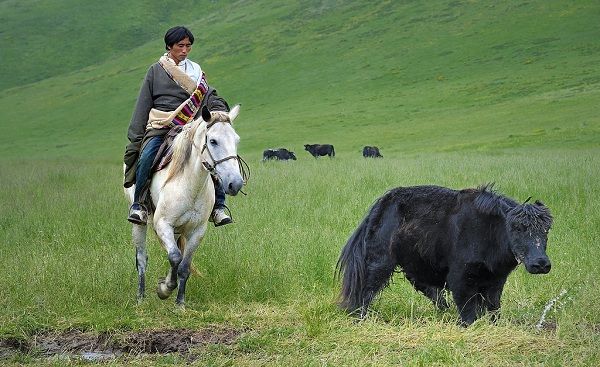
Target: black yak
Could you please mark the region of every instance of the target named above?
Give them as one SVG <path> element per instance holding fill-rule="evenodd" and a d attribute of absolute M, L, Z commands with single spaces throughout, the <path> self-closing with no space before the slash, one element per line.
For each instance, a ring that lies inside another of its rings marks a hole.
<path fill-rule="evenodd" d="M 307 151 L 316 158 L 320 156 L 329 156 L 330 158 L 335 156 L 335 151 L 333 145 L 329 144 L 305 144 L 304 147 L 306 151 Z"/>
<path fill-rule="evenodd" d="M 445 290 L 450 291 L 459 311 L 462 325 L 468 326 L 486 311 L 492 312 L 493 321 L 497 316 L 503 287 L 509 274 L 521 261 L 530 274 L 542 274 L 550 272 L 551 264 L 546 252 L 547 238 L 552 222 L 552 217 L 548 208 L 540 202 L 520 204 L 492 190 L 492 184 L 474 189 L 455 190 L 436 186 L 401 187 L 389 191 L 376 201 L 362 222 L 351 236 L 342 251 L 337 264 L 338 276 L 343 273 L 340 306 L 351 313 L 357 312 L 364 318 L 372 300 L 388 283 L 397 266 L 414 287 L 430 299 L 441 309 L 447 308 Z"/>
<path fill-rule="evenodd" d="M 263 161 L 270 160 L 270 159 L 277 160 L 297 160 L 296 156 L 295 156 L 294 152 L 290 151 L 285 148 L 279 148 L 277 149 L 267 149 L 263 151 Z"/>
<path fill-rule="evenodd" d="M 378 147 L 374 146 L 365 146 L 363 149 L 363 157 L 368 158 L 368 157 L 375 158 L 380 158 L 384 157 L 380 154 L 380 151 Z"/>

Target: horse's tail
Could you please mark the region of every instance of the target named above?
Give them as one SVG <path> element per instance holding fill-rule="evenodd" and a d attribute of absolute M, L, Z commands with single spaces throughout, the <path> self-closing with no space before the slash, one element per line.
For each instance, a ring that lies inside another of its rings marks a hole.
<path fill-rule="evenodd" d="M 182 254 L 183 254 L 184 250 L 185 250 L 186 242 L 185 238 L 182 236 L 180 236 L 177 241 L 177 245 Z M 201 276 L 201 274 L 191 261 L 190 264 L 190 269 L 193 274 L 197 276 Z"/>
<path fill-rule="evenodd" d="M 366 271 L 366 237 L 369 215 L 367 215 L 362 222 L 350 237 L 342 250 L 336 266 L 337 271 L 335 277 L 339 279 L 343 272 L 342 285 L 338 301 L 340 306 L 349 312 L 354 312 L 362 307 L 364 295 Z"/>

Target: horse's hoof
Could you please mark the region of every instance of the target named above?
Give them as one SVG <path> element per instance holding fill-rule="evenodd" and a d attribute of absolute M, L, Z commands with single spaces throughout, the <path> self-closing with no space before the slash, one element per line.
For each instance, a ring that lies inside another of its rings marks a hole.
<path fill-rule="evenodd" d="M 160 299 L 163 300 L 167 299 L 171 294 L 173 290 L 169 290 L 169 289 L 164 281 L 160 281 L 157 288 L 157 294 Z"/>

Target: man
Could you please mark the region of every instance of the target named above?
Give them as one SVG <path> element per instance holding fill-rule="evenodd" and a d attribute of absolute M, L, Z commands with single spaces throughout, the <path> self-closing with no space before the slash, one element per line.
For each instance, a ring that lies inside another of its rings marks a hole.
<path fill-rule="evenodd" d="M 129 211 L 128 221 L 144 226 L 147 222 L 148 211 L 144 203 L 149 201 L 149 187 L 152 167 L 158 151 L 171 127 L 184 124 L 194 119 L 195 113 L 205 104 L 210 110 L 230 111 L 227 103 L 216 94 L 216 90 L 209 87 L 200 66 L 187 58 L 194 41 L 194 36 L 186 27 L 177 26 L 168 30 L 164 37 L 166 52 L 157 62 L 150 66 L 143 81 L 128 130 L 128 138 L 130 142 L 126 149 L 124 160 L 126 167 L 124 187 L 129 187 L 135 183 L 134 202 Z M 215 180 L 215 203 L 210 220 L 217 226 L 232 223 L 231 219 L 225 212 L 225 192 L 217 177 Z"/>

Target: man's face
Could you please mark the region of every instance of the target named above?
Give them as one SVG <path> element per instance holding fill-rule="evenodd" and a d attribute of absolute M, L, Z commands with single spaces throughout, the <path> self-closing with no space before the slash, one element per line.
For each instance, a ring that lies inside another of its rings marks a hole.
<path fill-rule="evenodd" d="M 172 59 L 178 64 L 183 61 L 188 57 L 188 53 L 190 52 L 192 45 L 188 37 L 185 37 L 184 39 L 176 43 L 169 48 L 169 53 Z"/>

